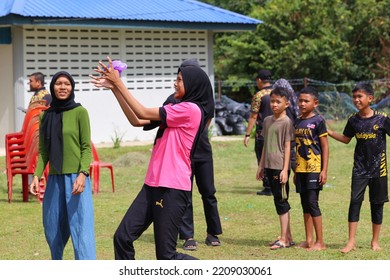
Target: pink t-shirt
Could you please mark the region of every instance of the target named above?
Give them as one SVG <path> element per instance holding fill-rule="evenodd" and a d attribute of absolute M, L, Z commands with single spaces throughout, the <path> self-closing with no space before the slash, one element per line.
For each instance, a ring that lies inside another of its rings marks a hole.
<path fill-rule="evenodd" d="M 165 106 L 166 116 L 165 122 L 167 126 L 164 131 L 163 135 L 157 139 L 153 149 L 146 176 L 145 184 L 152 187 L 164 187 L 187 191 L 191 191 L 191 165 L 190 154 L 201 120 L 201 112 L 199 108 L 196 104 L 189 102 L 183 102 L 174 105 L 170 104 Z"/>

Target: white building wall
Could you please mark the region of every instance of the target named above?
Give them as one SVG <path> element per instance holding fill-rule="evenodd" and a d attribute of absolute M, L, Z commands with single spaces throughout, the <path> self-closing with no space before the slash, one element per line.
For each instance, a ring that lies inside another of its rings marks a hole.
<path fill-rule="evenodd" d="M 1 87 L 0 92 L 0 100 L 1 98 L 0 107 L 0 156 L 5 154 L 5 135 L 9 132 L 15 130 L 14 123 L 14 116 L 15 106 L 14 101 L 13 80 L 12 78 L 13 76 L 12 45 L 0 45 L 0 60 L 2 64 L 2 67 L 0 67 L 0 83 Z"/>
<path fill-rule="evenodd" d="M 200 30 L 178 30 L 108 29 L 61 27 L 32 27 L 25 26 L 23 32 L 23 47 L 22 54 L 17 54 L 23 57 L 23 72 L 14 77 L 14 81 L 23 81 L 23 90 L 19 86 L 14 88 L 16 95 L 21 95 L 16 102 L 27 106 L 32 93 L 28 92 L 28 75 L 37 71 L 43 72 L 47 76 L 46 85 L 49 89 L 50 79 L 57 71 L 64 70 L 72 74 L 76 82 L 76 102 L 80 102 L 89 112 L 91 123 L 92 141 L 96 143 L 105 142 L 111 142 L 116 133 L 123 136 L 123 141 L 146 140 L 153 140 L 156 131 L 145 132 L 140 128 L 134 128 L 128 122 L 111 91 L 95 88 L 90 82 L 89 75 L 94 73 L 93 69 L 97 66 L 99 60 L 105 60 L 107 56 L 126 62 L 129 68 L 122 73 L 122 77 L 125 83 L 139 101 L 148 107 L 160 106 L 169 94 L 174 92 L 173 86 L 178 67 L 183 60 L 190 58 L 197 58 L 203 68 L 210 76 L 213 82 L 212 62 L 212 37 L 208 31 Z M 22 121 L 17 119 L 17 130 L 21 127 Z"/>

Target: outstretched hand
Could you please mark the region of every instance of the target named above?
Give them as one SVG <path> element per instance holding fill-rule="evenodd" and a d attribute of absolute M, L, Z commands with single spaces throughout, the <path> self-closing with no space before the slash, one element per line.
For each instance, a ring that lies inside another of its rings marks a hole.
<path fill-rule="evenodd" d="M 94 79 L 89 81 L 94 84 L 96 87 L 101 88 L 113 89 L 114 87 L 114 85 L 108 80 L 103 77 L 97 77 L 90 75 L 90 78 Z"/>
<path fill-rule="evenodd" d="M 115 85 L 116 82 L 120 81 L 120 77 L 119 72 L 118 70 L 114 69 L 112 61 L 110 57 L 107 57 L 107 58 L 109 62 L 109 66 L 106 66 L 103 62 L 99 61 L 99 63 L 98 67 L 94 69 L 94 71 L 100 74 L 101 74 L 101 76 L 97 76 L 89 75 L 89 77 L 93 79 L 89 81 L 94 84 L 96 87 L 101 88 L 113 89 Z"/>

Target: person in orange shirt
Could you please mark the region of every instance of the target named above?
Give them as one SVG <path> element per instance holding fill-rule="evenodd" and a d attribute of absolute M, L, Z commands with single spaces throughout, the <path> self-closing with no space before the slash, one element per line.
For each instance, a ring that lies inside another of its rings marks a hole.
<path fill-rule="evenodd" d="M 45 82 L 43 73 L 40 72 L 36 72 L 29 75 L 29 80 L 30 92 L 34 92 L 30 100 L 30 104 L 34 102 L 35 101 L 42 100 L 46 100 L 46 105 L 50 105 L 50 104 L 52 100 L 51 94 L 48 92 L 44 86 Z"/>

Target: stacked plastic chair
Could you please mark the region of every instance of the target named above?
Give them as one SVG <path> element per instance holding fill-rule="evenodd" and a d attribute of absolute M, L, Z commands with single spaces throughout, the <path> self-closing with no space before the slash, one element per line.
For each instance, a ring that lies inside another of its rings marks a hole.
<path fill-rule="evenodd" d="M 12 200 L 13 186 L 13 177 L 19 173 L 22 177 L 22 183 L 23 201 L 27 202 L 29 198 L 28 176 L 34 174 L 38 158 L 39 142 L 39 117 L 42 112 L 48 108 L 45 101 L 37 101 L 32 104 L 28 108 L 25 116 L 21 131 L 14 133 L 10 133 L 5 136 L 6 160 L 8 199 L 10 204 Z M 44 188 L 45 178 L 41 178 L 41 188 Z M 48 175 L 46 171 L 44 175 Z"/>
<path fill-rule="evenodd" d="M 45 167 L 44 173 L 39 182 L 39 193 L 37 194 L 37 198 L 40 203 L 42 204 L 43 202 L 44 195 L 46 187 L 47 180 L 48 178 L 49 168 L 49 164 Z"/>
<path fill-rule="evenodd" d="M 113 170 L 113 166 L 111 163 L 105 162 L 100 161 L 97 151 L 93 143 L 91 141 L 91 146 L 93 158 L 93 162 L 90 165 L 90 173 L 91 181 L 93 181 L 93 191 L 95 195 L 99 192 L 100 180 L 100 168 L 108 168 L 110 171 L 112 187 L 112 191 L 115 192 L 114 177 Z"/>

